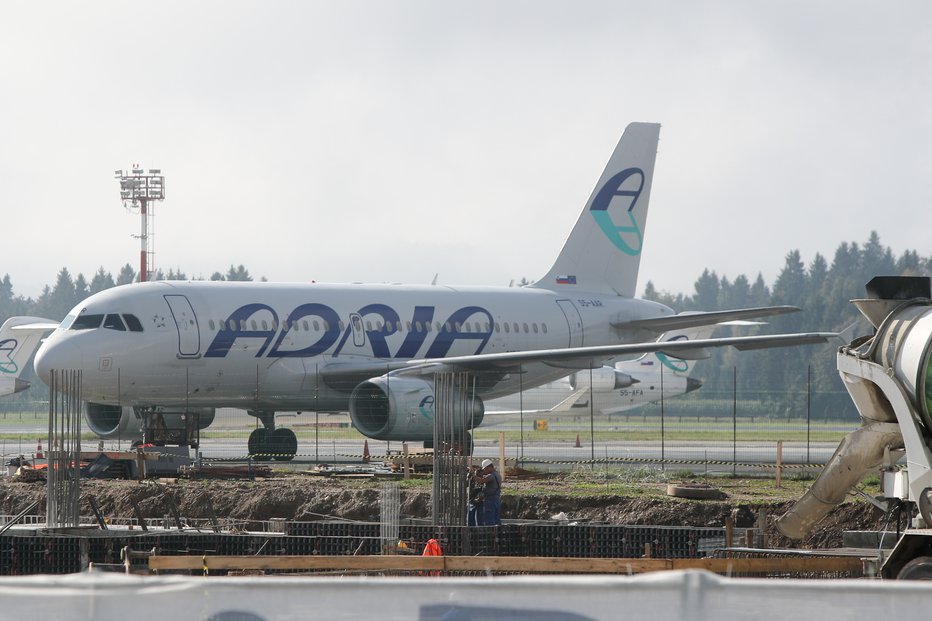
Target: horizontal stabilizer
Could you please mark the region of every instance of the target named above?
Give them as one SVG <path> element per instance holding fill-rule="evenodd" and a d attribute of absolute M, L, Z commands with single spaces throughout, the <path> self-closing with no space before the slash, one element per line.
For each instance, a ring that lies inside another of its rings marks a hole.
<path fill-rule="evenodd" d="M 801 311 L 800 307 L 785 305 L 780 306 L 760 307 L 741 309 L 691 313 L 685 313 L 669 316 L 612 323 L 613 327 L 620 330 L 639 329 L 660 332 L 720 323 L 724 322 L 785 314 Z"/>

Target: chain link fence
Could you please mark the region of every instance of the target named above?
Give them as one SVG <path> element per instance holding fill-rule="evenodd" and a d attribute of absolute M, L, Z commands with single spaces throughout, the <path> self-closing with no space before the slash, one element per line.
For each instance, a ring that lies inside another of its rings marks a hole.
<path fill-rule="evenodd" d="M 471 433 L 475 457 L 497 457 L 503 453 L 510 464 L 527 469 L 562 470 L 580 467 L 605 467 L 643 465 L 711 473 L 773 467 L 778 461 L 790 469 L 825 464 L 842 437 L 860 425 L 858 418 L 832 416 L 832 404 L 848 398 L 846 394 L 813 392 L 806 386 L 781 392 L 737 390 L 716 392 L 705 389 L 620 411 L 614 409 L 622 395 L 589 390 L 567 405 L 568 386 L 557 383 L 486 403 L 482 424 Z M 359 463 L 367 453 L 372 460 L 402 454 L 403 443 L 369 439 L 354 429 L 347 412 L 306 411 L 275 414 L 275 425 L 293 430 L 298 442 L 295 464 Z M 248 437 L 262 423 L 249 413 L 289 387 L 259 383 L 257 373 L 242 378 L 243 384 L 256 386 L 249 400 L 239 408 L 218 408 L 209 424 L 199 432 L 199 452 L 204 459 L 236 460 L 249 458 Z M 6 459 L 41 452 L 48 425 L 48 401 L 0 401 L 0 450 Z M 111 437 L 99 438 L 85 424 L 82 439 L 84 449 L 128 449 L 139 437 L 138 422 L 122 420 L 118 409 L 96 423 L 112 427 Z M 305 401 L 324 409 L 330 405 L 316 400 L 320 384 L 312 374 L 304 381 Z M 407 443 L 411 453 L 422 449 L 419 442 Z M 114 373 L 114 382 L 119 390 L 119 373 Z"/>

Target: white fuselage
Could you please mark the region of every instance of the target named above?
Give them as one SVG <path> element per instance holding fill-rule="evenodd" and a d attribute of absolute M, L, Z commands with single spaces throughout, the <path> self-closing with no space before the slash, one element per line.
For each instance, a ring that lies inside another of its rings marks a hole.
<path fill-rule="evenodd" d="M 637 340 L 641 335 L 620 333 L 611 323 L 673 314 L 669 308 L 652 302 L 598 294 L 563 294 L 545 289 L 380 285 L 349 285 L 162 281 L 122 286 L 100 292 L 81 303 L 45 342 L 36 356 L 36 372 L 47 382 L 50 369 L 82 369 L 84 400 L 126 406 L 241 407 L 252 410 L 290 411 L 345 410 L 353 382 L 384 373 L 406 360 L 621 343 Z M 531 362 L 523 367 L 523 378 L 514 373 L 478 390 L 487 399 L 564 377 L 571 369 Z M 127 315 L 138 318 L 138 330 Z"/>

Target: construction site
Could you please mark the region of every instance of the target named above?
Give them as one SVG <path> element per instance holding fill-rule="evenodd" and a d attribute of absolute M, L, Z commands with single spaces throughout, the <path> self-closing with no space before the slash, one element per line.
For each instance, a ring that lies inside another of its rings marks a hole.
<path fill-rule="evenodd" d="M 879 330 L 839 350 L 838 363 L 865 423 L 845 437 L 816 478 L 801 471 L 787 477 L 781 463 L 772 464 L 772 474 L 703 476 L 665 464 L 637 469 L 582 464 L 567 472 L 543 472 L 516 467 L 501 448 L 497 464 L 486 458 L 482 466 L 500 470 L 502 491 L 501 524 L 474 527 L 467 520 L 474 465 L 467 428 L 456 418 L 469 410 L 468 373 L 436 374 L 433 451 L 382 461 L 367 451 L 358 464 L 287 469 L 251 459 L 244 464 L 192 463 L 168 473 L 150 469 L 159 447 L 94 456 L 81 446 L 81 371 L 54 372 L 50 379 L 48 454 L 11 470 L 1 485 L 0 571 L 25 589 L 65 585 L 53 576 L 88 575 L 71 584 L 96 585 L 93 606 L 110 605 L 128 594 L 141 599 L 152 586 L 185 590 L 188 605 L 213 610 L 258 610 L 277 618 L 300 617 L 299 610 L 275 600 L 272 594 L 291 588 L 298 575 L 307 589 L 301 601 L 331 588 L 334 576 L 368 602 L 385 584 L 431 583 L 416 610 L 420 618 L 518 618 L 556 610 L 549 618 L 606 618 L 617 604 L 659 610 L 672 592 L 708 611 L 749 598 L 787 614 L 785 588 L 796 602 L 810 602 L 824 592 L 810 585 L 829 585 L 841 593 L 862 591 L 861 583 L 927 579 L 932 566 L 931 493 L 925 481 L 932 466 L 932 455 L 924 439 L 928 404 L 904 398 L 877 356 L 885 339 L 898 334 L 896 318 L 919 325 L 910 334 L 927 343 L 928 279 L 875 279 L 859 307 Z M 524 598 L 516 609 L 501 604 L 526 587 L 537 589 L 549 585 L 598 598 L 567 606 L 571 599 Z M 216 594 L 229 588 L 232 579 L 254 597 L 243 609 L 217 603 Z M 901 343 L 902 355 L 894 364 L 927 367 L 928 355 L 914 356 Z M 95 469 L 109 471 L 119 463 L 136 465 L 111 478 L 81 478 Z M 483 606 L 471 606 L 468 593 L 492 589 Z M 854 597 L 843 606 L 877 606 Z M 703 593 L 720 591 L 724 595 L 707 604 Z M 921 598 L 919 586 L 897 592 Z M 880 599 L 894 598 L 894 591 L 880 591 Z M 682 618 L 682 607 L 663 614 Z M 761 618 L 777 618 L 770 608 Z M 606 599 L 602 589 L 617 589 Z"/>

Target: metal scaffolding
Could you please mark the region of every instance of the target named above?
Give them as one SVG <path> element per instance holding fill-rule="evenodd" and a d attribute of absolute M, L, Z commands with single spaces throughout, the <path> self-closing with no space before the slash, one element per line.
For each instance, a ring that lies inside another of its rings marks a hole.
<path fill-rule="evenodd" d="M 46 520 L 48 528 L 78 527 L 79 522 L 80 470 L 82 399 L 82 370 L 51 370 L 49 381 L 49 396 L 47 494 L 47 515 Z"/>
<path fill-rule="evenodd" d="M 467 519 L 467 509 L 469 473 L 468 469 L 472 443 L 468 429 L 473 427 L 471 418 L 476 411 L 477 401 L 475 390 L 475 378 L 467 372 L 437 373 L 434 378 L 434 412 L 432 517 L 434 526 L 466 525 Z"/>

